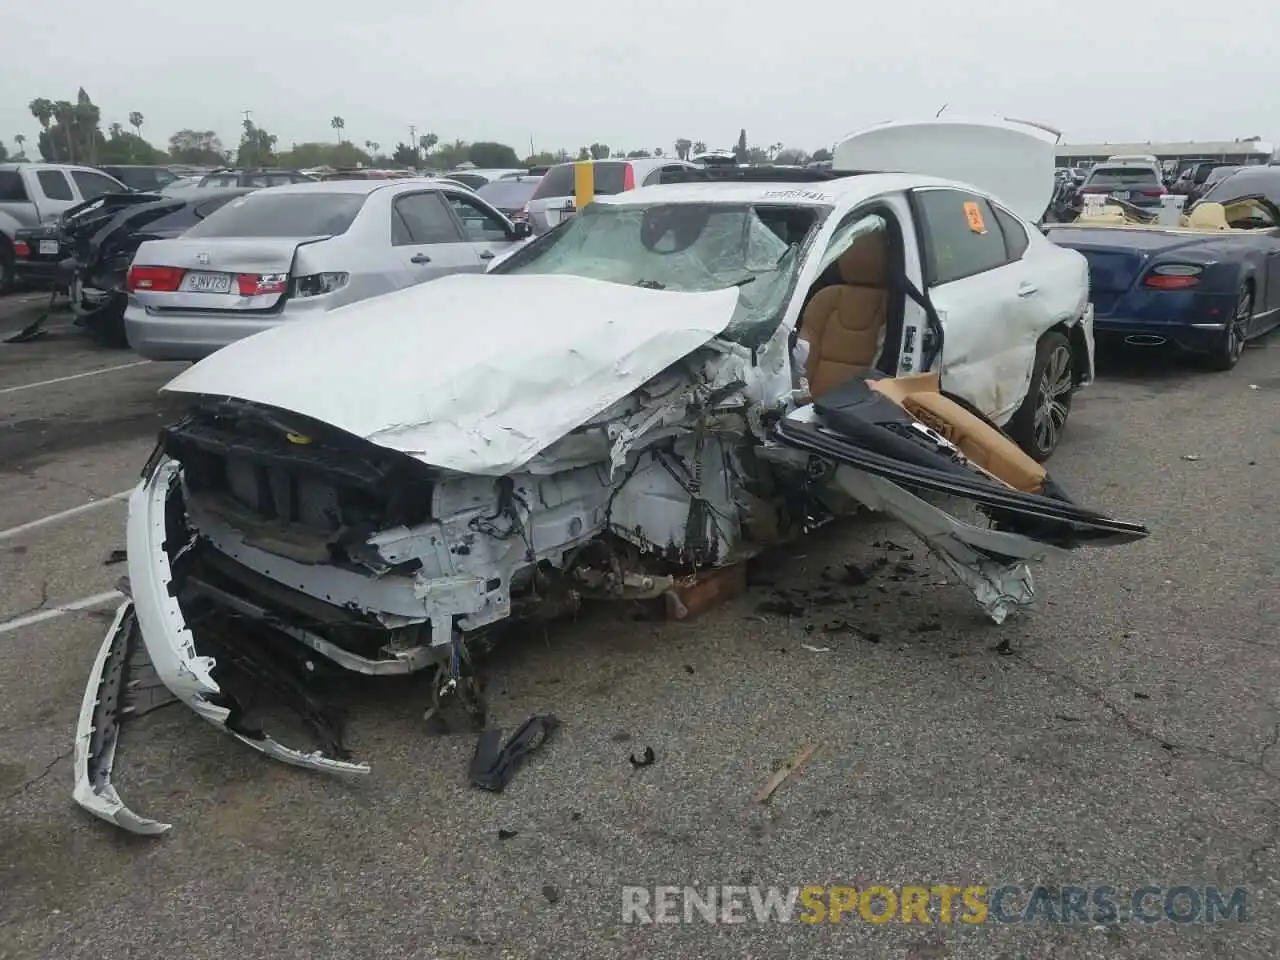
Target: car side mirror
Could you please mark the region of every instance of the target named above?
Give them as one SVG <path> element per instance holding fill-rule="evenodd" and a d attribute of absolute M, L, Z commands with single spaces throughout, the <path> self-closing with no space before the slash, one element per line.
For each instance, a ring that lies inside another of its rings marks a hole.
<path fill-rule="evenodd" d="M 512 238 L 517 240 L 526 239 L 533 235 L 533 230 L 532 226 L 527 220 L 513 221 L 511 234 Z"/>

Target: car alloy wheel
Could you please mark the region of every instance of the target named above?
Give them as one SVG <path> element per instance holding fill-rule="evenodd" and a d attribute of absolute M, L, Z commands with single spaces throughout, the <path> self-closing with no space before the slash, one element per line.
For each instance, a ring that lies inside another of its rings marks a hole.
<path fill-rule="evenodd" d="M 1065 425 L 1069 412 L 1073 387 L 1072 358 L 1069 346 L 1065 344 L 1057 344 L 1046 359 L 1039 384 L 1033 424 L 1035 445 L 1039 450 L 1050 452 L 1055 449 Z"/>
<path fill-rule="evenodd" d="M 1253 291 L 1251 286 L 1247 283 L 1242 286 L 1232 319 L 1227 325 L 1217 350 L 1210 356 L 1210 365 L 1214 370 L 1225 371 L 1233 369 L 1237 364 L 1243 352 L 1253 308 Z"/>

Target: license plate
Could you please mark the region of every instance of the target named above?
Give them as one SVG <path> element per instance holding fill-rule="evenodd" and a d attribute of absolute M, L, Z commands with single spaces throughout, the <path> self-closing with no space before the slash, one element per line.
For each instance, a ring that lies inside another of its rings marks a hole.
<path fill-rule="evenodd" d="M 182 290 L 186 292 L 215 293 L 223 294 L 231 292 L 231 275 L 222 273 L 202 272 L 189 272 L 183 277 Z"/>
<path fill-rule="evenodd" d="M 1130 191 L 1116 191 L 1112 194 L 1117 198 L 1123 200 L 1128 200 L 1130 197 Z"/>
<path fill-rule="evenodd" d="M 56 255 L 59 251 L 59 242 L 56 240 L 40 240 L 38 247 L 38 252 L 42 255 Z"/>

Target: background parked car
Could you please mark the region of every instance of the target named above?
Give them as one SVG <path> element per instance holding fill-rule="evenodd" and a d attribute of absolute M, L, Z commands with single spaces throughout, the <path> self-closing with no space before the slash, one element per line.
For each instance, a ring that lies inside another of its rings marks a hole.
<path fill-rule="evenodd" d="M 252 191 L 248 188 L 191 191 L 181 197 L 135 192 L 106 194 L 65 211 L 58 223 L 20 229 L 15 240 L 15 271 L 20 281 L 41 281 L 67 291 L 76 320 L 100 345 L 112 348 L 128 347 L 124 326 L 127 272 L 136 249 L 145 241 L 178 236 L 235 197 Z"/>
<path fill-rule="evenodd" d="M 543 177 L 528 204 L 529 220 L 536 234 L 541 234 L 553 228 L 575 212 L 575 162 L 568 162 L 552 166 Z M 658 184 L 662 171 L 697 167 L 692 163 L 662 158 L 620 160 L 593 160 L 594 193 L 604 196 L 622 193 L 640 186 Z"/>
<path fill-rule="evenodd" d="M 1088 173 L 1084 183 L 1078 188 L 1077 199 L 1081 203 L 1083 196 L 1090 194 L 1113 195 L 1140 207 L 1158 207 L 1167 191 L 1162 182 L 1159 168 L 1146 162 L 1100 163 Z"/>
<path fill-rule="evenodd" d="M 482 186 L 475 192 L 478 196 L 498 209 L 512 221 L 528 219 L 527 206 L 542 179 L 540 176 L 512 176 L 498 179 Z"/>
<path fill-rule="evenodd" d="M 180 179 L 179 175 L 166 166 L 150 165 L 104 165 L 97 168 L 123 183 L 131 190 L 142 192 L 157 192 Z"/>
<path fill-rule="evenodd" d="M 1244 167 L 1228 164 L 1227 166 L 1219 166 L 1210 171 L 1203 184 L 1195 191 L 1194 195 L 1188 198 L 1188 202 L 1193 202 L 1201 197 L 1220 182 L 1233 175 Z"/>
<path fill-rule="evenodd" d="M 202 188 L 255 187 L 259 188 L 298 183 L 313 182 L 314 178 L 307 176 L 299 171 L 270 168 L 244 169 L 228 169 L 215 170 L 201 178 L 198 185 Z"/>
<path fill-rule="evenodd" d="M 417 178 L 300 183 L 260 190 L 232 200 L 180 238 L 142 243 L 128 273 L 125 323 L 129 344 L 141 355 L 152 359 L 197 360 L 234 341 L 288 321 L 454 273 L 481 272 L 500 254 L 531 233 L 527 224 L 514 224 L 471 191 L 435 180 Z"/>
<path fill-rule="evenodd" d="M 507 177 L 512 177 L 525 175 L 529 172 L 523 168 L 478 168 L 471 167 L 456 169 L 445 172 L 443 176 L 461 183 L 476 191 L 488 183 Z"/>
<path fill-rule="evenodd" d="M 14 237 L 17 229 L 56 222 L 64 211 L 85 201 L 109 192 L 127 192 L 127 186 L 96 169 L 73 165 L 23 162 L 0 164 L 0 293 L 7 291 L 12 285 L 14 277 Z"/>
<path fill-rule="evenodd" d="M 1184 169 L 1178 180 L 1176 180 L 1170 192 L 1187 196 L 1189 204 L 1197 200 L 1204 191 L 1204 184 L 1213 170 L 1234 165 L 1223 161 L 1202 161 Z"/>

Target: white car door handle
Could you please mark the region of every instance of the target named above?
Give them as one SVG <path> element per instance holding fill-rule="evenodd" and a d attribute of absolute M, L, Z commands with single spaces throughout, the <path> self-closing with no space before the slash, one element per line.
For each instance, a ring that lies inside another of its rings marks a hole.
<path fill-rule="evenodd" d="M 1017 292 L 1019 297 L 1027 297 L 1033 295 L 1038 292 L 1038 287 L 1034 284 L 1028 282 L 1024 282 L 1019 285 Z"/>

